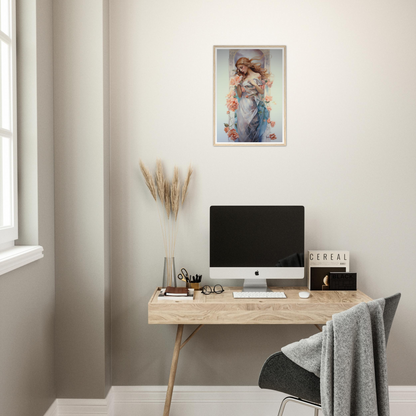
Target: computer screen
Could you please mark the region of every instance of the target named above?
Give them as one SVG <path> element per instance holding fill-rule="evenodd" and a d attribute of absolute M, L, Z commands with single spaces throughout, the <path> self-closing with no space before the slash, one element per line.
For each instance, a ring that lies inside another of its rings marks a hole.
<path fill-rule="evenodd" d="M 210 206 L 210 246 L 210 278 L 239 279 L 302 279 L 304 275 L 304 206 L 268 206 L 250 205 L 248 206 Z"/>

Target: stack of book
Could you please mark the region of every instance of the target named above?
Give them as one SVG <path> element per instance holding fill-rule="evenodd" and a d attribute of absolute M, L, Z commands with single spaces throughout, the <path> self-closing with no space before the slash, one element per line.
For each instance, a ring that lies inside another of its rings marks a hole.
<path fill-rule="evenodd" d="M 194 298 L 194 289 L 182 287 L 181 288 L 173 287 L 167 286 L 169 287 L 163 288 L 161 289 L 159 294 L 157 298 L 158 300 L 177 301 L 187 301 L 191 300 L 191 302 Z"/>

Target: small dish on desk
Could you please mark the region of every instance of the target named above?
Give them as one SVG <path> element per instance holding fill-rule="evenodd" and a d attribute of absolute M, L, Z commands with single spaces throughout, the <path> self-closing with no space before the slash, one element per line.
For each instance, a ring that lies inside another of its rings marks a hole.
<path fill-rule="evenodd" d="M 301 291 L 300 293 L 299 291 L 299 297 L 303 299 L 306 299 L 310 297 L 310 292 L 305 291 Z"/>

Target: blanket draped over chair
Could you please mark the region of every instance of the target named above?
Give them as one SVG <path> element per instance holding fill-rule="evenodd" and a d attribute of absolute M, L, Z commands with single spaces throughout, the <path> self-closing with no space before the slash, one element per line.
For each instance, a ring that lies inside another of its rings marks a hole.
<path fill-rule="evenodd" d="M 321 379 L 320 387 L 322 410 L 325 416 L 389 416 L 389 404 L 386 353 L 386 343 L 383 316 L 385 302 L 383 298 L 366 303 L 362 303 L 343 312 L 333 315 L 332 319 L 323 327 L 323 331 L 309 338 L 288 345 L 282 348 L 282 352 L 291 360 L 308 371 L 314 373 Z"/>

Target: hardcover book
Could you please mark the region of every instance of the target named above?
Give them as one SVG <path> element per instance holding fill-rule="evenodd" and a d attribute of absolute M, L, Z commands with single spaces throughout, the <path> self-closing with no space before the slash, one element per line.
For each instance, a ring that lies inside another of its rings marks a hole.
<path fill-rule="evenodd" d="M 310 290 L 329 290 L 329 273 L 334 272 L 349 272 L 349 251 L 323 250 L 310 250 L 308 253 L 308 265 L 309 287 Z"/>
<path fill-rule="evenodd" d="M 186 296 L 188 295 L 188 291 L 186 287 L 177 287 L 168 286 L 165 290 L 165 295 L 168 296 Z"/>

